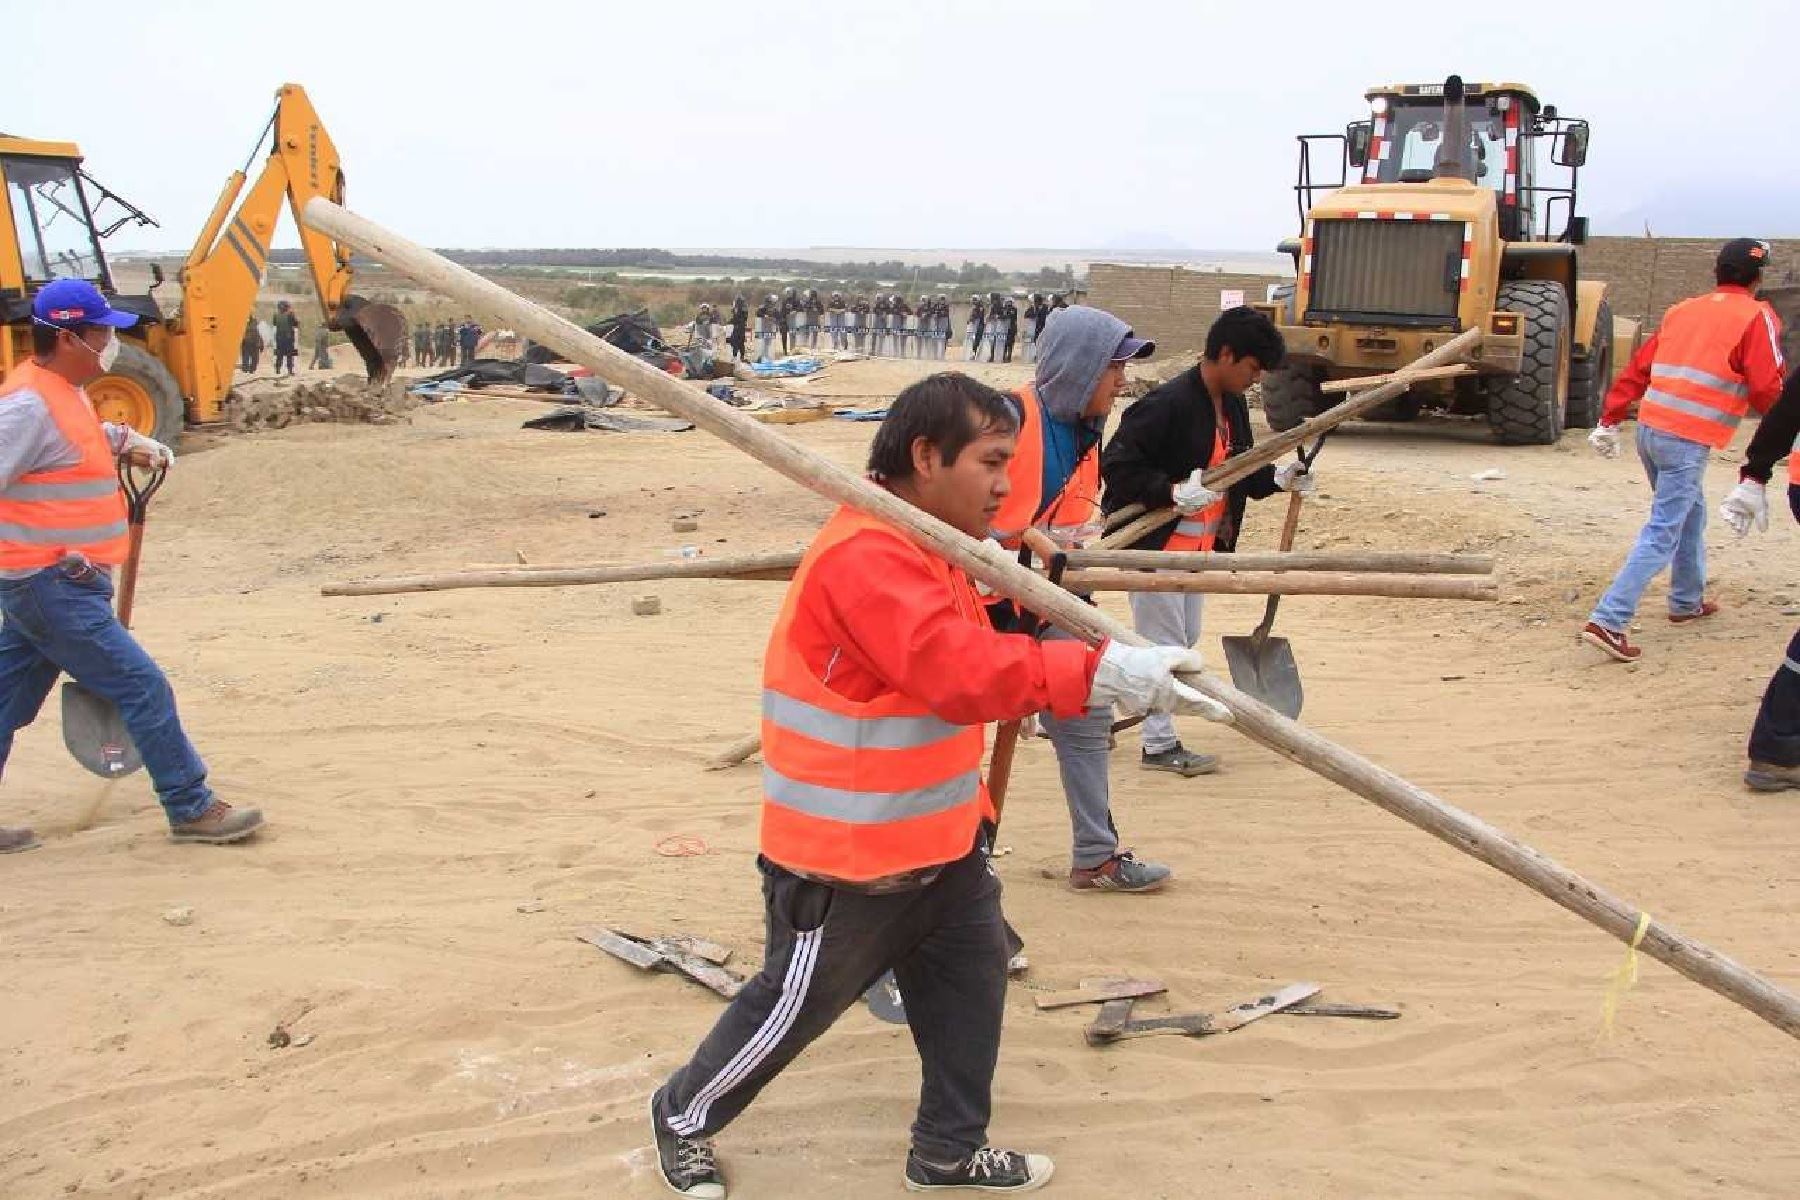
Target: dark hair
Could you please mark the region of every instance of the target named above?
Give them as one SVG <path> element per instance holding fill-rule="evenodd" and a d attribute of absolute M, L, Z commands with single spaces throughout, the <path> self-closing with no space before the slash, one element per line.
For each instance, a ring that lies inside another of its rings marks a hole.
<path fill-rule="evenodd" d="M 1006 395 L 960 372 L 940 372 L 914 383 L 899 393 L 880 427 L 869 451 L 868 472 L 878 480 L 901 480 L 913 476 L 912 444 L 921 437 L 938 449 L 946 465 L 953 464 L 964 448 L 981 436 L 992 431 L 1017 432 L 1020 418 Z"/>
<path fill-rule="evenodd" d="M 1715 284 L 1748 287 L 1755 283 L 1762 272 L 1762 267 L 1746 262 L 1739 263 L 1720 263 L 1715 266 Z"/>
<path fill-rule="evenodd" d="M 1266 314 L 1247 306 L 1240 306 L 1223 311 L 1208 331 L 1204 351 L 1206 360 L 1216 361 L 1222 350 L 1229 349 L 1237 360 L 1252 356 L 1266 371 L 1279 368 L 1285 358 L 1285 344 L 1274 324 Z"/>
<path fill-rule="evenodd" d="M 59 335 L 64 332 L 74 333 L 78 337 L 84 337 L 87 331 L 98 326 L 86 323 L 71 327 L 56 326 L 34 319 L 32 326 L 32 353 L 39 358 L 48 358 L 56 352 Z"/>

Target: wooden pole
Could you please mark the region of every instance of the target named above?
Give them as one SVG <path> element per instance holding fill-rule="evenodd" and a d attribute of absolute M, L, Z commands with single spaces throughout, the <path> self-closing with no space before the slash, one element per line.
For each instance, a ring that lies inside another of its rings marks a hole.
<path fill-rule="evenodd" d="M 1183 571 L 1336 571 L 1416 574 L 1487 575 L 1495 570 L 1495 559 L 1492 555 L 1371 551 L 1320 552 L 1316 551 L 1203 552 L 1173 551 L 1073 550 L 1066 555 L 1070 569 L 1102 568 Z"/>
<path fill-rule="evenodd" d="M 883 519 L 976 579 L 1090 643 L 1113 639 L 1132 645 L 1148 644 L 1129 627 L 974 539 L 691 386 L 666 375 L 520 296 L 317 196 L 302 210 L 304 223 L 478 312 L 490 315 L 598 372 L 604 378 L 685 417 L 803 486 Z M 1800 998 L 1680 933 L 1518 840 L 1310 730 L 1208 673 L 1188 673 L 1183 680 L 1227 708 L 1235 730 L 1515 879 L 1591 923 L 1757 1015 L 1795 1038 L 1800 1038 Z"/>
<path fill-rule="evenodd" d="M 1354 392 L 1391 382 L 1395 376 L 1391 374 L 1347 378 L 1325 382 L 1320 385 L 1320 391 L 1325 394 Z M 1475 373 L 1475 369 L 1467 364 L 1451 364 L 1445 366 L 1421 368 L 1410 373 L 1412 381 L 1421 381 L 1454 378 Z"/>
<path fill-rule="evenodd" d="M 682 560 L 665 563 L 540 567 L 534 566 L 506 567 L 422 575 L 357 580 L 325 585 L 320 592 L 327 596 L 359 596 L 488 587 L 537 587 L 628 582 L 663 579 L 719 578 L 724 579 L 788 579 L 800 562 L 800 550 L 731 558 Z"/>
<path fill-rule="evenodd" d="M 1332 572 L 1222 572 L 1074 570 L 1065 574 L 1062 585 L 1077 593 L 1099 592 L 1216 594 L 1369 596 L 1423 599 L 1494 601 L 1498 599 L 1498 583 L 1490 577 Z"/>

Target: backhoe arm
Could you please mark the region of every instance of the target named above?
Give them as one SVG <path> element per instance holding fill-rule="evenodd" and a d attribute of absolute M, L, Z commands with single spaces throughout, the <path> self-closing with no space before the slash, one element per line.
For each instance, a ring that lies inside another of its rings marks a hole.
<path fill-rule="evenodd" d="M 345 331 L 362 356 L 373 381 L 385 379 L 392 367 L 392 353 L 377 347 L 394 336 L 390 328 L 364 329 L 362 309 L 384 309 L 379 319 L 370 311 L 372 327 L 404 322 L 386 306 L 369 306 L 351 293 L 350 251 L 298 220 L 299 211 L 316 195 L 342 204 L 344 177 L 337 149 L 302 87 L 288 83 L 279 90 L 271 126 L 273 145 L 260 174 L 245 193 L 246 171 L 232 173 L 190 252 L 182 271 L 183 305 L 175 339 L 174 368 L 184 391 L 194 399 L 193 419 L 203 422 L 218 419 L 220 402 L 229 390 L 240 341 L 267 268 L 269 249 L 285 202 L 292 206 L 311 277 L 328 327 Z"/>

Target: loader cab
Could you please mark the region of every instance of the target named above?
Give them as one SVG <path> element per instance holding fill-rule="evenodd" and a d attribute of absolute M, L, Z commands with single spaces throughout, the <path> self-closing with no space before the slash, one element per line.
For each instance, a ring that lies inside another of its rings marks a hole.
<path fill-rule="evenodd" d="M 94 283 L 106 293 L 113 289 L 83 178 L 79 153 L 72 144 L 38 142 L 0 136 L 0 177 L 5 184 L 0 196 L 0 292 L 27 298 L 46 283 L 63 278 L 81 278 Z"/>
<path fill-rule="evenodd" d="M 1445 175 L 1463 178 L 1494 191 L 1501 235 L 1507 241 L 1537 240 L 1539 221 L 1535 206 L 1536 158 L 1529 138 L 1540 117 L 1540 103 L 1530 90 L 1512 85 L 1467 85 L 1454 81 L 1446 84 L 1408 85 L 1368 92 L 1371 109 L 1370 153 L 1362 166 L 1362 183 L 1420 183 Z"/>

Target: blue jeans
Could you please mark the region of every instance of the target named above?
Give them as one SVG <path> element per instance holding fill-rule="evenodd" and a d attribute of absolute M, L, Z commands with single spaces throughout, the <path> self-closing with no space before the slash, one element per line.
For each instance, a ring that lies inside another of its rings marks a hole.
<path fill-rule="evenodd" d="M 1706 577 L 1703 535 L 1706 523 L 1706 506 L 1702 490 L 1703 475 L 1711 452 L 1710 447 L 1639 425 L 1637 435 L 1638 452 L 1654 492 L 1650 514 L 1628 558 L 1588 619 L 1617 634 L 1627 630 L 1642 594 L 1653 577 L 1672 566 L 1669 606 L 1672 613 L 1695 612 L 1703 602 Z"/>
<path fill-rule="evenodd" d="M 20 579 L 0 580 L 0 773 L 9 757 L 15 732 L 33 722 L 62 671 L 117 707 L 172 824 L 198 818 L 212 802 L 206 768 L 181 727 L 172 691 L 164 674 L 116 618 L 112 605 L 113 587 L 109 575 L 76 559 Z"/>

